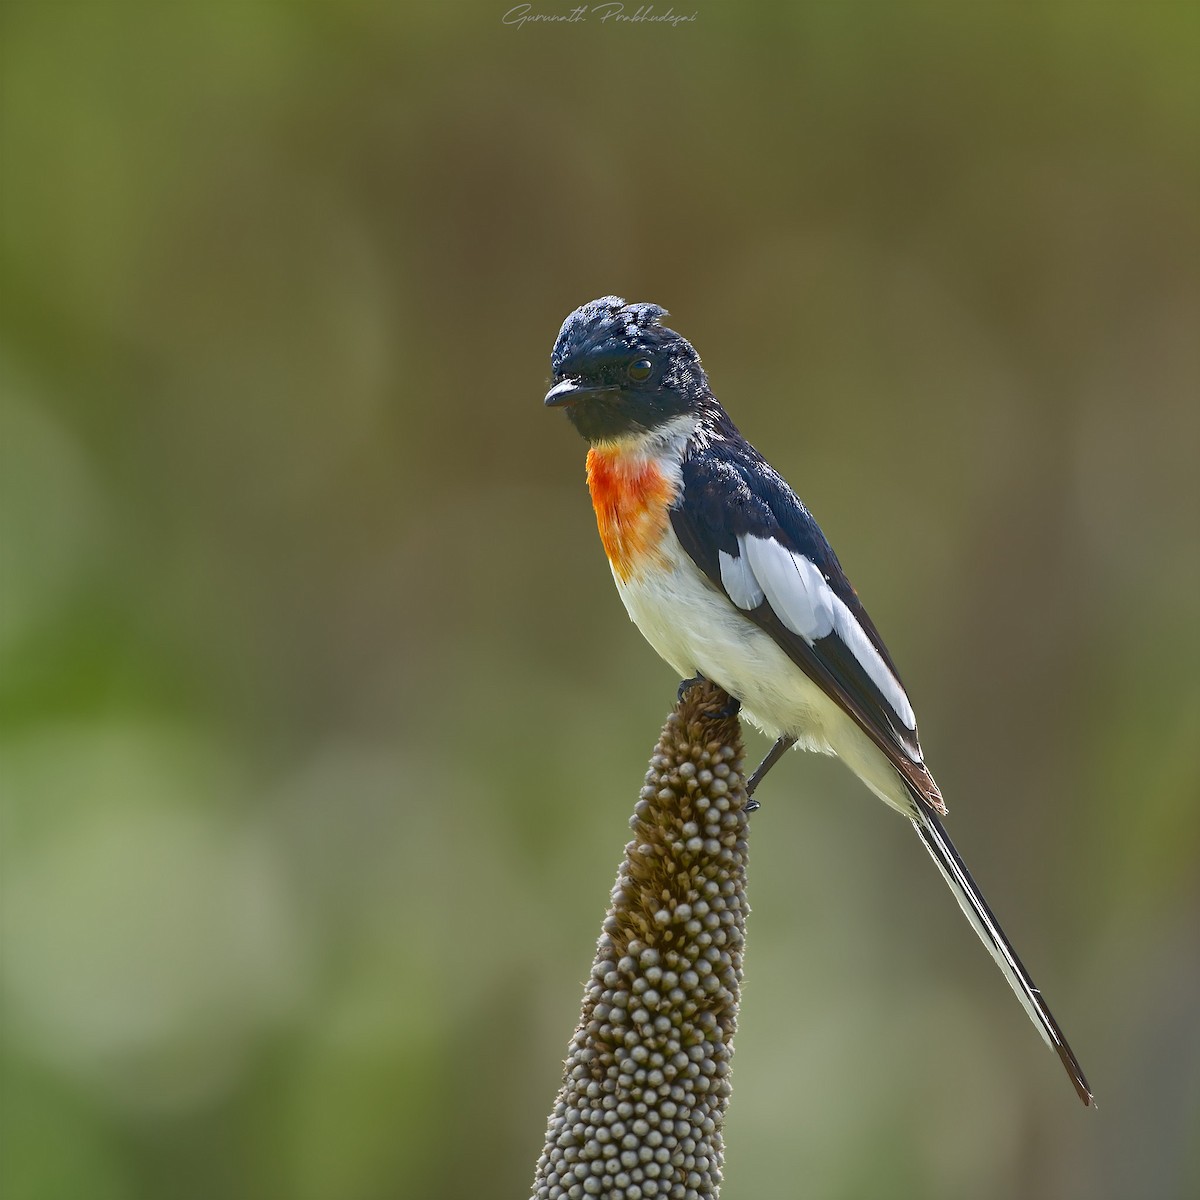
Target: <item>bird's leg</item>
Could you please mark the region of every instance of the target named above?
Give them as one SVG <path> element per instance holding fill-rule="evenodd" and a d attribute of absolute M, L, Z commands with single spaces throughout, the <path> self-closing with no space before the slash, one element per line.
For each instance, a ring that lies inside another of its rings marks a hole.
<path fill-rule="evenodd" d="M 797 738 L 787 735 L 781 735 L 759 765 L 752 774 L 746 784 L 746 791 L 748 796 L 752 797 L 754 792 L 768 772 L 779 760 L 790 749 L 796 744 Z M 760 807 L 758 802 L 750 799 L 745 807 L 748 812 L 754 811 Z"/>
<path fill-rule="evenodd" d="M 682 680 L 677 689 L 677 703 L 682 701 L 685 695 L 692 687 L 706 681 L 702 674 L 698 674 L 695 676 Z"/>

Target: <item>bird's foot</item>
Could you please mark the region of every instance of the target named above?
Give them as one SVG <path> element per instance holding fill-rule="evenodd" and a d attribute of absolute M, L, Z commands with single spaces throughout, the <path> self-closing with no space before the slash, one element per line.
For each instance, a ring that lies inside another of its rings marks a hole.
<path fill-rule="evenodd" d="M 727 694 L 727 702 L 712 714 L 719 719 L 725 719 L 735 716 L 740 712 L 741 700 Z M 677 703 L 682 701 L 687 692 L 695 686 L 708 681 L 701 673 L 695 676 L 681 681 L 677 690 Z"/>

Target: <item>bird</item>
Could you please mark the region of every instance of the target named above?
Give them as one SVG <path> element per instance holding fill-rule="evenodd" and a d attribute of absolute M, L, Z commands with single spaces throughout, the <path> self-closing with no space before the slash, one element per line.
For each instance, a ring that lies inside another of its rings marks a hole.
<path fill-rule="evenodd" d="M 723 689 L 748 721 L 776 740 L 746 786 L 750 794 L 791 747 L 837 756 L 877 797 L 910 821 L 972 926 L 1048 1045 L 1056 1052 L 1085 1107 L 1095 1100 L 1077 1057 L 949 837 L 941 819 L 948 811 L 922 752 L 913 707 L 892 657 L 817 522 L 790 486 L 738 430 L 711 388 L 697 352 L 685 337 L 663 324 L 667 309 L 650 302 L 629 303 L 615 294 L 588 302 L 567 315 L 552 349 L 547 407 L 561 408 L 587 443 L 586 477 L 603 547 L 624 607 L 647 641 L 681 678 L 680 692 L 702 678 Z"/>

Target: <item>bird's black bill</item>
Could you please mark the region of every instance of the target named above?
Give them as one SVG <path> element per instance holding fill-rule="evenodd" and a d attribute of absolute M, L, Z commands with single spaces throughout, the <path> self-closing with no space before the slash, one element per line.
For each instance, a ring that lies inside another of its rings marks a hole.
<path fill-rule="evenodd" d="M 593 385 L 570 379 L 564 379 L 553 386 L 546 395 L 544 403 L 549 407 L 557 407 L 570 405 L 586 398 L 618 392 L 618 388 L 608 385 Z"/>

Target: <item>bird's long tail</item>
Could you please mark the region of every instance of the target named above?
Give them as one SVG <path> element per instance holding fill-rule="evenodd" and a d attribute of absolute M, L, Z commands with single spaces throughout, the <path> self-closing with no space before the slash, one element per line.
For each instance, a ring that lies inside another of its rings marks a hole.
<path fill-rule="evenodd" d="M 937 816 L 919 802 L 912 823 L 974 929 L 995 960 L 1026 1011 L 1046 1042 L 1056 1051 L 1085 1106 L 1094 1104 L 1093 1096 L 1081 1067 L 1052 1014 L 989 907 Z"/>

